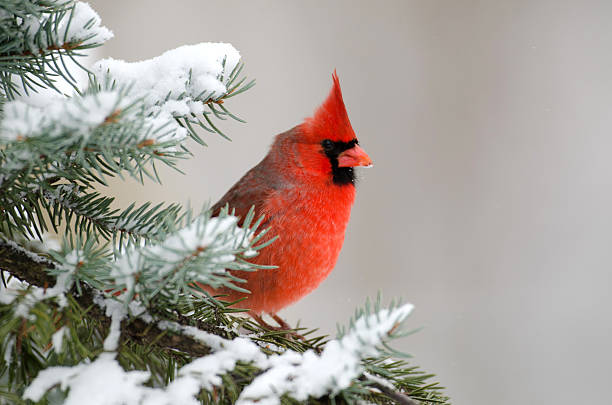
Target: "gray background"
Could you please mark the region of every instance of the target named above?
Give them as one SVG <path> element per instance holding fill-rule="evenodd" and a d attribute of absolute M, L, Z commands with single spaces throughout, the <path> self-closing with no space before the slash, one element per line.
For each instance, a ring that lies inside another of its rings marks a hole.
<path fill-rule="evenodd" d="M 116 182 L 108 192 L 119 194 L 119 206 L 138 201 L 213 202 L 266 153 L 274 135 L 296 125 L 322 101 L 330 88 L 332 69 L 337 68 L 351 120 L 362 145 L 376 163 L 373 169 L 363 170 L 345 244 L 335 271 L 313 294 L 281 313 L 286 319 L 334 332 L 336 322 L 345 322 L 358 304 L 381 290 L 387 298 L 400 296 L 417 305 L 408 325 L 424 329 L 397 344 L 414 355 L 414 362 L 437 375 L 456 404 L 565 404 L 607 402 L 611 360 L 612 202 L 612 2 L 347 1 L 341 2 L 91 1 L 116 37 L 100 50 L 101 54 L 136 62 L 180 45 L 209 41 L 231 42 L 242 54 L 248 75 L 257 79 L 257 87 L 227 104 L 249 124 L 223 123 L 232 143 L 205 133 L 209 148 L 192 147 L 196 158 L 179 164 L 186 176 L 163 170 L 163 186 Z"/>

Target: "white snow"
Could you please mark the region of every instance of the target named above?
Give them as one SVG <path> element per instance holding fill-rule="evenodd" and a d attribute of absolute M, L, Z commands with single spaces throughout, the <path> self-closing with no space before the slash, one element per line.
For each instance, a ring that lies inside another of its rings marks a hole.
<path fill-rule="evenodd" d="M 37 252 L 42 252 L 59 251 L 61 248 L 61 244 L 59 239 L 58 239 L 57 235 L 46 232 L 42 232 L 42 240 L 34 239 L 28 241 L 27 244 L 28 248 L 33 250 Z"/>
<path fill-rule="evenodd" d="M 72 287 L 73 281 L 72 276 L 82 258 L 82 252 L 78 250 L 74 250 L 66 256 L 66 264 L 63 264 L 59 269 L 64 271 L 58 274 L 56 279 L 56 283 L 53 287 L 44 289 L 39 287 L 31 286 L 29 292 L 25 294 L 15 308 L 14 312 L 14 316 L 31 318 L 30 309 L 39 302 L 46 299 L 55 298 L 59 307 L 62 308 L 67 305 L 67 300 L 64 293 Z"/>
<path fill-rule="evenodd" d="M 142 385 L 150 378 L 150 373 L 146 371 L 126 371 L 115 361 L 115 353 L 102 353 L 93 363 L 84 363 L 71 367 L 51 367 L 41 371 L 25 391 L 22 398 L 37 401 L 50 389 L 59 383 L 62 390 L 70 389 L 63 405 L 101 404 L 142 404 L 141 400 L 151 389 Z"/>
<path fill-rule="evenodd" d="M 196 398 L 202 388 L 211 389 L 222 384 L 221 376 L 234 368 L 237 361 L 251 361 L 264 364 L 265 356 L 254 343 L 246 339 L 240 338 L 229 340 L 192 328 L 168 322 L 159 322 L 160 328 L 181 331 L 191 336 L 196 336 L 211 346 L 215 352 L 210 355 L 195 360 L 178 371 L 176 379 L 164 388 L 152 388 L 142 385 L 151 377 L 148 372 L 133 371 L 127 372 L 122 369 L 114 358 L 115 353 L 103 353 L 93 363 L 85 363 L 72 367 L 54 367 L 41 371 L 24 393 L 24 399 L 39 400 L 50 389 L 59 383 L 62 390 L 70 389 L 64 404 L 81 404 L 100 405 L 114 403 L 133 405 L 145 403 L 149 405 L 199 404 Z M 107 298 L 105 305 L 110 302 Z"/>
<path fill-rule="evenodd" d="M 327 343 L 320 356 L 309 350 L 302 354 L 291 351 L 278 355 L 269 357 L 269 369 L 254 379 L 252 383 L 243 389 L 237 402 L 239 404 L 275 405 L 280 403 L 280 398 L 284 393 L 302 402 L 310 397 L 318 397 L 328 394 L 332 395 L 349 386 L 352 380 L 362 374 L 361 358 L 371 355 L 376 355 L 377 351 L 376 347 L 382 343 L 384 336 L 409 315 L 413 308 L 412 304 L 406 304 L 393 310 L 383 309 L 377 313 L 359 318 L 347 335 L 339 340 L 332 340 Z"/>
<path fill-rule="evenodd" d="M 141 302 L 136 299 L 132 299 L 126 307 L 124 302 L 118 297 L 105 298 L 103 294 L 97 290 L 93 290 L 93 302 L 101 308 L 105 310 L 105 315 L 111 317 L 111 330 L 105 341 L 105 345 L 107 344 L 112 347 L 112 341 L 117 341 L 121 321 L 129 314 L 132 317 L 139 318 L 148 323 L 152 322 L 153 318 L 147 311 Z M 115 350 L 117 349 L 107 349 L 105 346 L 105 350 Z"/>
<path fill-rule="evenodd" d="M 190 113 L 199 114 L 203 113 L 203 106 L 201 102 L 209 98 L 216 99 L 224 95 L 227 91 L 226 85 L 229 75 L 239 62 L 240 56 L 238 52 L 231 44 L 219 43 L 201 43 L 193 45 L 186 45 L 167 51 L 161 55 L 148 60 L 131 63 L 110 58 L 101 60 L 94 64 L 93 70 L 102 82 L 107 73 L 120 86 L 133 86 L 131 93 L 137 97 L 142 97 L 148 109 L 153 113 L 163 111 L 171 115 L 182 116 Z"/>
<path fill-rule="evenodd" d="M 2 239 L 3 243 L 8 244 L 12 249 L 16 250 L 25 255 L 31 260 L 37 263 L 42 263 L 47 261 L 48 260 L 40 256 L 35 253 L 23 248 L 15 242 L 7 239 Z"/>
<path fill-rule="evenodd" d="M 58 31 L 58 38 L 65 38 L 67 42 L 79 42 L 84 41 L 85 44 L 100 44 L 105 42 L 113 37 L 113 33 L 105 27 L 101 26 L 101 20 L 99 16 L 88 3 L 76 2 L 72 16 L 72 20 L 68 23 L 67 19 L 61 20 L 66 25 L 62 25 Z"/>
<path fill-rule="evenodd" d="M 386 387 L 392 390 L 396 390 L 393 384 L 388 380 L 376 375 L 367 372 L 363 372 L 363 374 L 368 380 L 376 383 L 380 385 L 381 386 Z"/>
<path fill-rule="evenodd" d="M 212 353 L 195 360 L 179 369 L 176 378 L 166 388 L 151 388 L 143 385 L 150 377 L 149 372 L 123 370 L 115 359 L 115 353 L 103 353 L 92 363 L 83 363 L 73 367 L 54 367 L 41 371 L 24 393 L 24 399 L 40 400 L 46 391 L 59 384 L 62 390 L 70 389 L 65 404 L 71 405 L 85 403 L 92 405 L 119 403 L 127 405 L 147 404 L 152 405 L 170 405 L 174 404 L 195 405 L 200 403 L 196 397 L 202 388 L 209 390 L 222 384 L 221 376 L 234 369 L 237 361 L 251 363 L 263 371 L 252 383 L 243 389 L 237 403 L 262 405 L 279 404 L 281 396 L 286 394 L 298 400 L 336 393 L 349 386 L 351 381 L 363 372 L 360 364 L 362 357 L 374 354 L 386 335 L 412 311 L 412 305 L 408 304 L 391 310 L 384 309 L 375 314 L 364 316 L 357 320 L 347 335 L 338 340 L 331 340 L 320 355 L 312 351 L 301 353 L 289 350 L 280 355 L 265 356 L 256 343 L 247 338 L 240 337 L 228 340 L 195 328 L 166 321 L 158 322 L 159 327 L 189 336 L 211 347 Z"/>
<path fill-rule="evenodd" d="M 28 134 L 36 133 L 41 126 L 44 116 L 33 108 L 31 108 L 25 103 L 21 101 L 13 101 L 5 104 L 4 114 L 4 118 L 1 123 L 0 139 L 12 141 L 20 137 L 28 137 Z"/>
<path fill-rule="evenodd" d="M 18 297 L 28 288 L 28 284 L 21 281 L 14 277 L 13 277 L 6 283 L 6 287 L 0 280 L 0 303 L 5 305 L 11 303 Z M 8 273 L 3 272 L 5 281 L 8 277 Z"/>
<path fill-rule="evenodd" d="M 31 286 L 27 283 L 21 281 L 15 277 L 11 277 L 8 281 L 5 287 L 4 283 L 0 282 L 0 303 L 5 304 L 11 304 L 16 298 L 24 295 L 24 291 L 29 287 L 33 290 L 39 290 L 37 287 Z M 46 259 L 20 246 L 12 240 L 2 239 L 2 242 L 8 245 L 13 249 L 16 250 L 25 255 L 31 260 L 37 263 L 42 263 L 46 261 Z M 35 242 L 34 244 L 41 248 L 47 247 L 47 245 Z M 9 273 L 3 271 L 5 280 L 9 279 Z M 42 290 L 35 294 L 41 294 Z"/>
<path fill-rule="evenodd" d="M 12 335 L 9 335 L 4 354 L 4 361 L 6 365 L 9 365 L 12 361 L 12 357 L 13 351 L 15 347 L 15 337 L 9 337 Z"/>
<path fill-rule="evenodd" d="M 119 342 L 121 330 L 120 328 L 121 322 L 127 315 L 127 311 L 122 303 L 115 300 L 109 299 L 105 300 L 106 312 L 105 311 L 106 316 L 111 317 L 111 323 L 109 333 L 104 342 L 104 350 L 109 351 L 113 351 L 117 350 Z"/>
<path fill-rule="evenodd" d="M 186 45 L 167 51 L 161 55 L 144 61 L 130 62 L 110 58 L 101 60 L 94 64 L 93 70 L 100 82 L 105 82 L 108 77 L 120 87 L 130 88 L 130 95 L 144 102 L 146 113 L 149 117 L 149 125 L 156 129 L 163 124 L 169 126 L 166 136 L 157 139 L 158 143 L 169 140 L 183 140 L 187 135 L 187 131 L 176 123 L 172 118 L 203 114 L 205 102 L 210 99 L 215 100 L 229 92 L 226 86 L 230 74 L 239 62 L 240 56 L 238 52 L 231 44 L 219 43 L 200 43 L 193 45 Z"/>
<path fill-rule="evenodd" d="M 265 357 L 255 342 L 245 338 L 237 338 L 230 341 L 197 329 L 167 322 L 159 325 L 162 329 L 170 329 L 192 337 L 210 346 L 215 353 L 196 360 L 180 369 L 178 378 L 168 386 L 168 391 L 174 385 L 191 387 L 192 391 L 184 391 L 183 394 L 195 395 L 201 387 L 210 390 L 212 386 L 221 384 L 220 375 L 233 369 L 237 361 L 250 362 L 265 371 L 243 390 L 238 400 L 238 404 L 250 404 L 265 405 L 279 404 L 281 395 L 287 394 L 298 400 L 305 400 L 309 397 L 320 397 L 327 394 L 334 394 L 349 386 L 352 380 L 362 374 L 361 359 L 369 355 L 375 355 L 386 334 L 409 315 L 413 308 L 409 303 L 392 310 L 384 309 L 375 314 L 359 318 L 349 333 L 339 340 L 333 340 L 327 343 L 323 352 L 319 355 L 310 350 L 304 353 L 287 350 L 282 354 Z M 181 397 L 181 403 L 192 403 L 189 397 Z"/>
<path fill-rule="evenodd" d="M 157 57 L 144 61 L 129 63 L 121 60 L 105 59 L 95 63 L 93 70 L 102 84 L 108 79 L 116 84 L 118 89 L 129 89 L 129 94 L 123 96 L 116 89 L 83 96 L 66 97 L 46 92 L 21 97 L 4 105 L 4 117 L 0 125 L 0 141 L 13 141 L 24 138 L 36 137 L 47 134 L 56 137 L 70 135 L 87 140 L 92 130 L 104 123 L 118 111 L 123 112 L 117 119 L 127 123 L 134 120 L 136 112 L 143 115 L 138 118 L 145 121 L 138 142 L 146 136 L 157 144 L 165 142 L 180 142 L 187 137 L 188 132 L 176 122 L 175 117 L 186 117 L 204 113 L 204 102 L 218 99 L 228 92 L 227 85 L 230 74 L 239 62 L 241 56 L 232 45 L 220 43 L 202 43 L 194 45 L 187 45 L 168 51 Z M 125 113 L 124 108 L 137 101 L 143 103 L 144 111 L 129 110 L 131 114 Z M 24 160 L 32 158 L 27 155 Z"/>
<path fill-rule="evenodd" d="M 118 91 L 103 91 L 96 94 L 90 94 L 83 97 L 77 96 L 72 98 L 51 96 L 44 98 L 39 96 L 25 97 L 6 103 L 4 109 L 4 118 L 0 124 L 0 140 L 12 141 L 22 138 L 31 138 L 46 135 L 58 138 L 67 134 L 87 139 L 94 128 L 103 124 L 109 117 L 129 104 L 129 100 L 121 97 Z M 132 117 L 120 117 L 126 121 Z"/>
<path fill-rule="evenodd" d="M 153 317 L 148 313 L 146 309 L 140 301 L 133 299 L 128 306 L 130 315 L 139 318 L 148 323 L 150 323 L 153 321 Z"/>
<path fill-rule="evenodd" d="M 191 337 L 211 347 L 213 351 L 210 355 L 199 358 L 184 366 L 178 371 L 176 379 L 168 385 L 165 391 L 165 395 L 159 396 L 152 403 L 161 405 L 178 403 L 195 405 L 199 403 L 195 398 L 202 388 L 209 390 L 222 385 L 222 376 L 234 369 L 238 361 L 249 362 L 259 365 L 266 365 L 266 357 L 255 343 L 245 338 L 236 338 L 231 341 L 203 331 L 196 328 L 169 322 L 161 322 L 157 325 L 162 329 L 170 329 Z"/>
<path fill-rule="evenodd" d="M 110 273 L 118 285 L 125 285 L 129 293 L 138 286 L 135 282 L 136 274 L 146 271 L 154 271 L 155 279 L 161 280 L 171 276 L 177 276 L 176 268 L 184 265 L 186 259 L 200 255 L 206 255 L 212 259 L 195 268 L 189 268 L 188 272 L 183 278 L 195 282 L 200 281 L 206 283 L 211 273 L 218 274 L 225 273 L 227 268 L 232 268 L 236 259 L 235 254 L 238 250 L 248 247 L 250 231 L 237 226 L 238 218 L 234 216 L 208 218 L 204 216 L 199 216 L 190 224 L 166 238 L 163 242 L 142 247 L 135 247 L 128 250 L 116 260 Z"/>
<path fill-rule="evenodd" d="M 63 340 L 66 335 L 68 332 L 67 326 L 63 326 L 57 330 L 52 336 L 52 342 L 53 348 L 56 353 L 61 353 L 63 349 Z"/>
<path fill-rule="evenodd" d="M 74 45 L 77 44 L 86 45 L 101 44 L 113 37 L 113 33 L 105 27 L 101 26 L 101 20 L 98 14 L 93 10 L 89 4 L 77 1 L 72 12 L 64 15 L 59 21 L 57 25 L 57 29 L 52 30 L 39 36 L 35 36 L 39 29 L 49 23 L 50 16 L 47 14 L 39 18 L 32 15 L 27 16 L 23 19 L 20 27 L 26 38 L 26 43 L 32 53 L 36 53 L 53 46 L 61 47 L 66 44 Z"/>

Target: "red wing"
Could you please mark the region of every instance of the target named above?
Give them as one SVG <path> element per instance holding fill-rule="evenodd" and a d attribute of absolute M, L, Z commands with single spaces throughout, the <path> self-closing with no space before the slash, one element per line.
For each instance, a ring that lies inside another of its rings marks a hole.
<path fill-rule="evenodd" d="M 221 210 L 228 204 L 230 211 L 235 210 L 235 215 L 241 218 L 238 225 L 242 225 L 244 219 L 248 213 L 252 206 L 254 206 L 255 212 L 255 219 L 259 218 L 262 214 L 266 214 L 264 221 L 260 226 L 262 230 L 270 219 L 264 209 L 266 201 L 275 190 L 273 179 L 266 175 L 265 171 L 262 166 L 262 162 L 248 172 L 211 208 L 212 216 L 218 216 Z"/>

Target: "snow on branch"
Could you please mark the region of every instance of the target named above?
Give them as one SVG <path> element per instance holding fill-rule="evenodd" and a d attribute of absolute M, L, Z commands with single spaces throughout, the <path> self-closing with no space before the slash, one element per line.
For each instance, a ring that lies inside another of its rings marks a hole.
<path fill-rule="evenodd" d="M 257 221 L 250 227 L 253 217 L 252 212 L 244 221 L 243 227 L 237 226 L 239 218 L 231 215 L 210 218 L 207 213 L 199 216 L 185 227 L 167 236 L 162 242 L 141 247 L 132 247 L 119 256 L 113 265 L 110 274 L 118 291 L 126 290 L 128 300 L 136 294 L 145 304 L 160 295 L 174 303 L 193 283 L 199 283 L 216 288 L 223 285 L 239 289 L 231 281 L 238 281 L 226 270 L 254 270 L 255 266 L 243 260 L 255 256 L 262 245 L 254 246 L 264 234 L 265 230 L 255 236 L 255 231 L 261 220 Z"/>
<path fill-rule="evenodd" d="M 197 359 L 179 369 L 175 379 L 165 387 L 149 387 L 144 385 L 150 377 L 149 372 L 123 370 L 114 358 L 114 353 L 103 353 L 93 362 L 80 364 L 73 367 L 54 367 L 40 372 L 24 393 L 24 398 L 39 401 L 49 389 L 59 384 L 62 390 L 69 389 L 65 404 L 87 403 L 93 405 L 110 403 L 167 405 L 176 404 L 196 405 L 200 403 L 197 397 L 202 389 L 209 390 L 223 385 L 222 376 L 233 370 L 238 363 L 251 364 L 264 371 L 242 390 L 237 403 L 264 405 L 280 404 L 283 395 L 302 401 L 327 395 L 334 396 L 354 383 L 364 371 L 361 362 L 364 357 L 380 354 L 378 347 L 385 342 L 402 321 L 409 315 L 413 308 L 410 303 L 395 308 L 379 309 L 377 313 L 365 314 L 356 320 L 345 337 L 330 341 L 320 355 L 311 350 L 301 353 L 287 349 L 283 354 L 264 355 L 258 344 L 244 336 L 229 340 L 193 327 L 166 321 L 158 322 L 159 328 L 188 336 L 210 347 L 213 353 Z"/>
<path fill-rule="evenodd" d="M 201 403 L 195 399 L 201 389 L 212 390 L 215 386 L 219 387 L 223 386 L 222 376 L 233 370 L 238 362 L 251 363 L 261 368 L 268 366 L 268 361 L 258 345 L 247 338 L 239 337 L 232 340 L 224 339 L 218 336 L 190 326 L 183 326 L 173 322 L 162 321 L 158 325 L 161 329 L 165 329 L 186 335 L 211 347 L 213 351 L 210 355 L 196 359 L 178 370 L 176 379 L 169 384 L 165 389 L 160 391 L 153 402 L 158 405 L 166 405 L 179 403 L 189 405 L 197 405 Z"/>
<path fill-rule="evenodd" d="M 27 50 L 33 54 L 37 54 L 59 49 L 71 49 L 85 45 L 89 46 L 100 45 L 113 37 L 113 33 L 101 24 L 101 20 L 98 14 L 93 10 L 89 4 L 81 2 L 76 2 L 73 7 L 64 12 L 44 13 L 40 16 L 28 15 L 24 18 L 20 18 L 21 22 L 18 27 L 23 34 L 23 40 Z"/>
<path fill-rule="evenodd" d="M 104 81 L 107 74 L 118 86 L 132 86 L 131 94 L 142 98 L 150 112 L 164 111 L 173 115 L 201 114 L 204 110 L 201 101 L 220 98 L 228 92 L 226 85 L 240 60 L 239 52 L 230 44 L 222 43 L 200 43 L 195 45 L 186 45 L 165 52 L 161 55 L 148 60 L 131 63 L 110 58 L 101 60 L 94 64 L 93 70 L 100 81 Z"/>
<path fill-rule="evenodd" d="M 24 283 L 12 283 L 10 287 L 0 289 L 0 293 L 5 294 L 11 299 L 18 298 L 18 303 L 15 307 L 14 316 L 32 319 L 35 318 L 30 314 L 30 310 L 39 302 L 48 299 L 55 299 L 60 309 L 67 305 L 65 294 L 73 285 L 73 275 L 82 259 L 82 251 L 74 250 L 66 255 L 64 262 L 56 268 L 57 274 L 56 283 L 53 287 L 47 288 L 42 288 L 34 286 L 30 286 L 28 290 L 24 290 Z"/>
<path fill-rule="evenodd" d="M 25 390 L 22 398 L 39 401 L 47 391 L 57 385 L 63 390 L 70 390 L 63 405 L 98 404 L 143 404 L 142 400 L 148 392 L 155 390 L 142 385 L 150 378 L 150 371 L 125 371 L 115 359 L 115 353 L 106 353 L 101 354 L 96 360 L 90 363 L 85 362 L 72 367 L 50 367 L 41 371 L 36 378 Z"/>
<path fill-rule="evenodd" d="M 69 147 L 75 144 L 82 145 L 85 149 L 95 152 L 104 152 L 93 147 L 109 143 L 113 146 L 130 145 L 141 150 L 145 147 L 155 147 L 158 154 L 174 150 L 174 146 L 186 138 L 188 131 L 179 125 L 173 117 L 167 114 L 152 114 L 146 111 L 140 99 L 130 94 L 124 89 L 90 89 L 87 94 L 70 97 L 61 96 L 55 93 L 32 94 L 7 103 L 4 108 L 4 118 L 0 124 L 0 143 L 5 143 L 36 138 L 42 141 L 53 141 L 53 149 Z"/>
<path fill-rule="evenodd" d="M 110 58 L 96 62 L 93 70 L 99 82 L 111 81 L 117 86 L 130 88 L 130 94 L 143 100 L 148 115 L 170 118 L 191 117 L 212 113 L 204 110 L 206 103 L 217 102 L 236 88 L 229 88 L 236 78 L 240 60 L 240 54 L 231 44 L 221 43 L 201 43 L 193 45 L 187 45 L 167 51 L 161 55 L 148 60 L 131 63 Z"/>
<path fill-rule="evenodd" d="M 223 99 L 243 91 L 254 84 L 238 80 L 241 68 L 239 53 L 231 44 L 203 43 L 195 45 L 178 47 L 152 59 L 133 63 L 110 59 L 101 60 L 95 64 L 93 82 L 85 93 L 67 97 L 53 92 L 33 93 L 18 97 L 4 105 L 4 116 L 0 126 L 0 143 L 16 143 L 20 141 L 36 139 L 35 145 L 23 145 L 6 153 L 11 168 L 21 169 L 36 156 L 58 157 L 52 153 L 77 145 L 81 151 L 112 157 L 122 154 L 125 147 L 133 148 L 136 160 L 140 153 L 171 165 L 171 159 L 183 156 L 184 152 L 177 146 L 189 136 L 203 143 L 194 130 L 192 124 L 223 135 L 210 118 L 224 119 L 228 116 L 239 120 L 222 105 Z M 136 175 L 140 174 L 143 164 L 132 167 Z M 111 167 L 116 166 L 106 158 Z"/>
<path fill-rule="evenodd" d="M 252 381 L 241 393 L 237 403 L 245 405 L 249 404 L 266 405 L 280 404 L 280 397 L 285 394 L 303 402 L 310 397 L 318 398 L 325 395 L 333 396 L 349 386 L 364 371 L 360 361 L 367 356 L 375 356 L 380 353 L 378 348 L 411 312 L 414 305 L 406 304 L 393 309 L 381 309 L 376 313 L 360 317 L 345 336 L 338 340 L 333 340 L 327 343 L 323 352 L 319 355 L 310 350 L 303 353 L 287 351 L 281 355 L 271 356 L 268 360 L 267 370 Z"/>
<path fill-rule="evenodd" d="M 129 114 L 119 115 L 130 103 L 117 91 L 103 91 L 98 93 L 69 98 L 60 96 L 54 93 L 23 98 L 7 103 L 4 108 L 4 118 L 0 125 L 0 141 L 9 142 L 16 140 L 46 136 L 56 139 L 68 136 L 68 141 L 86 140 L 90 137 L 93 130 L 111 120 L 115 122 L 120 118 L 127 120 L 135 118 Z"/>
<path fill-rule="evenodd" d="M 172 165 L 173 159 L 182 157 L 185 153 L 176 146 L 187 137 L 187 130 L 179 125 L 172 117 L 149 116 L 144 114 L 144 108 L 140 100 L 134 98 L 121 89 L 90 89 L 88 93 L 71 97 L 45 93 L 21 97 L 4 105 L 4 118 L 0 123 L 0 144 L 6 144 L 4 156 L 5 165 L 0 168 L 0 174 L 23 171 L 38 166 L 42 172 L 51 172 L 55 166 L 59 166 L 63 177 L 72 173 L 70 168 L 75 165 L 95 169 L 103 178 L 105 170 L 111 169 L 117 173 L 125 170 L 137 178 L 144 174 L 150 177 L 144 164 L 154 159 Z M 104 159 L 104 165 L 98 161 Z"/>
<path fill-rule="evenodd" d="M 77 78 L 70 72 L 71 66 L 84 68 L 75 58 L 83 56 L 82 51 L 99 46 L 114 36 L 112 32 L 102 25 L 99 15 L 86 3 L 67 0 L 55 1 L 31 1 L 4 1 L 0 7 L 0 15 L 3 39 L 0 62 L 0 91 L 7 100 L 12 100 L 21 95 L 26 95 L 38 92 L 42 89 L 52 89 L 58 93 L 67 85 L 77 89 Z"/>

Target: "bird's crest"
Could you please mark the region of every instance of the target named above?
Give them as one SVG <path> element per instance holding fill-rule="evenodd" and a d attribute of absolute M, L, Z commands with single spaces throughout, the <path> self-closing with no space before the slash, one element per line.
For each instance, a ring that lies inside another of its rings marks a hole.
<path fill-rule="evenodd" d="M 336 71 L 332 74 L 333 82 L 332 88 L 327 98 L 319 107 L 313 116 L 305 120 L 305 129 L 310 137 L 316 137 L 318 140 L 329 139 L 333 141 L 339 141 L 348 142 L 355 138 L 355 134 L 350 123 L 343 99 L 338 77 Z"/>

